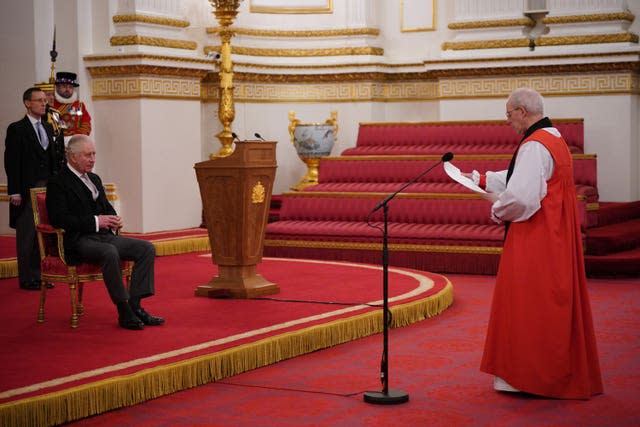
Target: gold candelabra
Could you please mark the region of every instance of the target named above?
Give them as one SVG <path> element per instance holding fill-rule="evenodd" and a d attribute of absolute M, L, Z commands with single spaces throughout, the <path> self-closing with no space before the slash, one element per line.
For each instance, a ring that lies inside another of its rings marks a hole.
<path fill-rule="evenodd" d="M 223 126 L 223 130 L 216 135 L 220 141 L 222 146 L 218 152 L 210 155 L 210 159 L 221 157 L 225 157 L 233 153 L 233 147 L 234 135 L 231 129 L 231 124 L 235 117 L 235 111 L 233 95 L 233 67 L 231 57 L 231 41 L 234 31 L 230 28 L 238 12 L 238 9 L 242 0 L 208 0 L 214 8 L 214 14 L 221 27 L 218 31 L 221 41 L 219 69 L 219 101 L 218 116 Z"/>

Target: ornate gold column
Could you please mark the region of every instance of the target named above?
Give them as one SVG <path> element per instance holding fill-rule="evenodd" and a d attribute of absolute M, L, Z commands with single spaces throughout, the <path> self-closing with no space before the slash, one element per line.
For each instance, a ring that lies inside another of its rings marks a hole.
<path fill-rule="evenodd" d="M 221 27 L 218 32 L 221 39 L 221 53 L 219 75 L 219 103 L 218 116 L 223 126 L 223 130 L 216 135 L 219 139 L 222 146 L 218 152 L 209 156 L 212 159 L 218 157 L 226 157 L 234 152 L 232 145 L 234 138 L 231 129 L 231 124 L 235 117 L 235 110 L 233 96 L 233 67 L 231 59 L 231 47 L 230 40 L 234 33 L 230 28 L 238 12 L 239 5 L 242 0 L 208 0 L 215 9 L 214 14 Z"/>

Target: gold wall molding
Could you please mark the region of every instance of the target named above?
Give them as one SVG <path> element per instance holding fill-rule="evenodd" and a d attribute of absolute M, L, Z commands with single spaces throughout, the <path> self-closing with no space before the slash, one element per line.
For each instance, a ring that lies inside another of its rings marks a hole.
<path fill-rule="evenodd" d="M 87 67 L 92 77 L 94 77 L 136 75 L 174 76 L 185 78 L 193 78 L 201 80 L 208 74 L 208 70 L 188 68 L 153 65 L 133 64 L 131 65 L 121 65 L 93 66 Z"/>
<path fill-rule="evenodd" d="M 454 68 L 439 70 L 432 70 L 428 72 L 429 78 L 463 77 L 476 76 L 498 76 L 509 75 L 516 76 L 535 74 L 555 74 L 578 73 L 622 72 L 627 71 L 638 73 L 640 70 L 640 62 L 636 61 L 629 61 L 625 62 L 592 63 L 574 64 L 565 64 L 522 66 L 499 67 L 483 68 Z"/>
<path fill-rule="evenodd" d="M 112 36 L 109 43 L 113 46 L 136 45 L 143 45 L 190 50 L 195 50 L 197 47 L 197 43 L 193 41 L 180 40 L 157 37 L 153 37 L 137 35 L 130 35 L 126 36 Z"/>
<path fill-rule="evenodd" d="M 237 61 L 233 63 L 240 67 L 245 67 L 257 69 L 284 70 L 334 70 L 340 68 L 359 68 L 363 66 L 363 64 L 359 63 L 325 64 L 327 65 L 295 65 L 261 64 Z M 423 63 L 415 63 L 393 64 L 380 62 L 374 63 L 373 62 L 365 64 L 367 67 L 386 68 L 390 69 L 412 67 L 423 67 Z"/>
<path fill-rule="evenodd" d="M 534 88 L 545 96 L 573 96 L 623 94 L 639 94 L 638 75 L 629 73 L 611 74 L 607 73 L 597 74 L 586 75 L 533 75 L 529 76 L 523 75 L 512 78 L 506 76 L 499 78 L 491 78 L 443 79 L 438 82 L 439 91 L 438 99 L 505 98 L 516 88 L 525 86 Z"/>
<path fill-rule="evenodd" d="M 266 84 L 243 82 L 236 82 L 234 90 L 234 99 L 239 102 L 259 103 L 320 102 L 372 102 L 432 100 L 436 98 L 437 92 L 437 82 L 417 82 L 382 83 L 361 82 L 345 83 L 305 84 Z M 203 102 L 216 102 L 215 85 L 208 84 L 203 86 Z"/>
<path fill-rule="evenodd" d="M 84 62 L 101 61 L 140 60 L 169 61 L 176 62 L 185 62 L 197 64 L 213 64 L 216 62 L 212 59 L 204 59 L 188 57 L 181 57 L 165 55 L 161 55 L 141 53 L 136 53 L 132 54 L 101 55 L 90 55 L 83 57 Z"/>
<path fill-rule="evenodd" d="M 616 13 L 590 14 L 584 15 L 551 16 L 547 16 L 541 21 L 545 24 L 562 24 L 583 23 L 609 21 L 617 21 L 624 20 L 632 22 L 636 17 L 630 12 L 618 12 Z"/>
<path fill-rule="evenodd" d="M 146 23 L 160 25 L 164 26 L 184 28 L 190 26 L 190 22 L 189 21 L 165 17 L 154 16 L 141 14 L 129 14 L 125 15 L 114 15 L 112 19 L 114 23 Z"/>
<path fill-rule="evenodd" d="M 521 38 L 517 39 L 489 40 L 465 41 L 451 41 L 443 42 L 441 46 L 441 50 L 463 50 L 486 49 L 515 48 L 524 47 L 528 47 L 530 43 L 527 38 Z"/>
<path fill-rule="evenodd" d="M 234 27 L 233 31 L 235 35 L 258 37 L 288 38 L 335 37 L 368 36 L 379 36 L 380 30 L 376 28 L 356 28 L 334 29 L 296 30 L 270 30 L 258 29 L 240 28 Z M 206 29 L 207 34 L 216 34 L 220 31 L 220 27 L 210 27 Z"/>
<path fill-rule="evenodd" d="M 244 78 L 235 80 L 234 97 L 238 102 L 258 103 L 317 102 L 397 102 L 430 101 L 450 99 L 491 98 L 506 98 L 516 87 L 527 86 L 535 88 L 546 96 L 572 96 L 626 94 L 640 94 L 640 81 L 637 71 L 576 73 L 572 72 L 553 75 L 541 68 L 537 74 L 515 74 L 504 74 L 496 76 L 486 74 L 475 77 L 463 77 L 452 75 L 421 79 L 390 81 L 349 80 L 336 78 L 333 83 L 326 80 L 322 82 L 302 82 L 294 83 L 270 79 L 256 78 L 254 82 Z M 202 83 L 202 102 L 215 102 L 217 98 L 217 85 L 213 82 Z"/>
<path fill-rule="evenodd" d="M 250 0 L 249 9 L 250 13 L 259 13 L 282 14 L 308 14 L 329 13 L 333 13 L 333 0 L 326 0 L 326 4 L 318 5 L 302 6 L 303 2 L 293 3 L 289 2 L 290 4 L 286 6 L 265 6 L 255 5 L 252 0 Z"/>
<path fill-rule="evenodd" d="M 567 45 L 590 44 L 615 43 L 623 42 L 638 43 L 639 40 L 638 35 L 631 33 L 621 33 L 619 34 L 602 34 L 592 35 L 570 36 L 548 37 L 542 37 L 535 40 L 536 46 L 548 46 Z"/>
<path fill-rule="evenodd" d="M 518 18 L 516 19 L 493 20 L 466 22 L 456 22 L 448 24 L 448 28 L 452 30 L 480 29 L 510 27 L 518 27 L 520 26 L 531 27 L 535 26 L 535 21 L 529 18 Z"/>
<path fill-rule="evenodd" d="M 557 60 L 565 61 L 569 59 L 600 58 L 625 57 L 631 58 L 635 61 L 640 52 L 637 48 L 635 51 L 595 53 L 584 53 L 562 54 L 540 55 L 536 55 L 534 59 L 541 60 L 548 60 L 552 61 Z M 428 60 L 424 61 L 424 64 L 450 64 L 461 63 L 465 64 L 484 63 L 510 62 L 517 61 L 528 61 L 532 59 L 531 56 L 520 55 L 520 56 L 497 57 L 489 58 L 473 58 L 469 59 L 465 58 L 446 59 L 436 60 Z"/>
<path fill-rule="evenodd" d="M 535 39 L 535 46 L 541 46 L 577 45 L 584 44 L 619 43 L 621 42 L 638 43 L 638 35 L 631 33 L 621 33 L 617 34 L 603 34 L 572 36 L 542 37 Z M 486 49 L 528 47 L 530 42 L 526 37 L 521 39 L 484 40 L 462 41 L 451 41 L 443 42 L 441 46 L 442 50 L 463 50 Z"/>
<path fill-rule="evenodd" d="M 429 72 L 408 73 L 392 73 L 370 72 L 331 74 L 269 74 L 247 73 L 241 73 L 236 73 L 235 78 L 236 81 L 244 81 L 266 83 L 332 83 L 341 82 L 364 81 L 382 82 L 389 81 L 399 81 L 416 80 L 423 81 L 430 78 Z M 206 80 L 215 80 L 211 73 Z"/>
<path fill-rule="evenodd" d="M 370 55 L 381 56 L 385 54 L 383 48 L 371 47 L 328 48 L 310 49 L 284 49 L 262 48 L 254 48 L 233 46 L 232 53 L 239 55 L 277 57 L 304 57 L 339 56 Z M 203 53 L 207 54 L 220 51 L 220 46 L 206 46 Z"/>
<path fill-rule="evenodd" d="M 175 77 L 141 76 L 124 77 L 98 78 L 92 79 L 92 99 L 113 99 L 146 98 L 185 99 L 199 99 L 201 95 L 201 82 L 197 79 L 178 79 Z"/>

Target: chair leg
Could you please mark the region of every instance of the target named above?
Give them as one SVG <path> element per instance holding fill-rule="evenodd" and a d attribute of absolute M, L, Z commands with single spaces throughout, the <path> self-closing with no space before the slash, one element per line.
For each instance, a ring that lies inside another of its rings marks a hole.
<path fill-rule="evenodd" d="M 80 316 L 84 314 L 83 298 L 83 288 L 84 290 L 83 282 L 79 282 L 78 284 L 77 291 L 77 295 L 76 312 L 78 316 Z"/>
<path fill-rule="evenodd" d="M 43 323 L 45 319 L 45 312 L 44 308 L 46 299 L 46 295 L 47 287 L 44 281 L 42 284 L 40 291 L 39 304 L 39 308 L 37 318 L 37 322 L 39 323 Z"/>
<path fill-rule="evenodd" d="M 77 283 L 78 282 L 74 281 L 69 283 L 70 294 L 71 304 L 71 328 L 78 328 L 77 300 Z"/>

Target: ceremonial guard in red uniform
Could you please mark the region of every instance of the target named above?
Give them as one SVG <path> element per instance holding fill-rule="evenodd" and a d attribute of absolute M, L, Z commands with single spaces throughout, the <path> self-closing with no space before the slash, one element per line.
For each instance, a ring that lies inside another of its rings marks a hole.
<path fill-rule="evenodd" d="M 55 83 L 55 98 L 53 107 L 59 112 L 62 120 L 65 143 L 73 134 L 78 134 L 91 135 L 91 117 L 84 103 L 78 99 L 78 92 L 76 89 L 79 85 L 77 81 L 77 74 L 69 72 L 57 72 Z"/>

